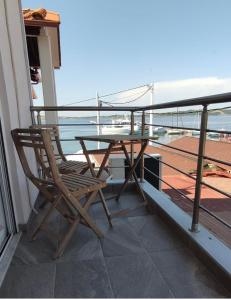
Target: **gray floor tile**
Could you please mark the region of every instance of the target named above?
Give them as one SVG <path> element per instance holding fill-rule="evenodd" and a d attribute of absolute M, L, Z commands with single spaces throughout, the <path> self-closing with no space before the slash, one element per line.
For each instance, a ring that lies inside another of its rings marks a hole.
<path fill-rule="evenodd" d="M 182 285 L 180 289 L 172 291 L 174 292 L 175 297 L 180 298 L 230 298 L 231 296 L 230 292 L 227 291 L 222 285 L 212 282 L 211 284 L 207 284 L 199 283 L 192 285 Z"/>
<path fill-rule="evenodd" d="M 106 270 L 105 264 L 102 259 L 93 259 L 95 260 L 73 262 L 67 263 L 58 263 L 56 272 L 55 297 L 62 298 L 109 298 L 114 297 Z"/>
<path fill-rule="evenodd" d="M 137 236 L 133 230 L 128 222 L 123 218 L 117 218 L 113 220 L 113 228 L 111 228 L 104 222 L 98 220 L 96 224 L 101 228 L 104 234 L 104 238 L 100 240 L 102 247 L 105 258 L 106 257 L 116 256 L 129 255 L 140 253 L 144 253 L 145 250 L 139 241 Z"/>
<path fill-rule="evenodd" d="M 174 297 L 170 289 L 164 280 L 161 276 L 158 270 L 154 267 L 150 258 L 146 254 L 138 255 L 106 258 L 106 261 L 110 278 L 111 279 L 112 287 L 116 297 L 121 298 L 161 298 Z"/>
<path fill-rule="evenodd" d="M 99 203 L 93 204 L 91 207 L 92 214 L 94 219 L 105 219 L 106 221 L 106 216 L 102 205 L 99 201 Z M 115 211 L 121 210 L 122 208 L 121 204 L 113 199 L 106 202 L 110 213 L 113 213 Z M 106 195 L 105 196 L 106 198 Z"/>
<path fill-rule="evenodd" d="M 186 249 L 176 249 L 168 251 L 162 251 L 150 253 L 151 258 L 166 280 L 171 287 L 176 297 L 214 297 L 219 296 L 224 297 L 227 293 L 223 286 L 219 285 L 216 281 L 214 276 L 206 268 L 206 266 L 198 260 L 189 249 L 185 248 Z"/>
<path fill-rule="evenodd" d="M 186 247 L 181 239 L 156 215 L 150 215 L 148 216 L 141 216 L 128 218 L 129 222 L 138 235 L 140 240 L 142 244 L 146 249 L 148 251 L 154 251 L 167 250 Z"/>
<path fill-rule="evenodd" d="M 181 265 L 181 268 L 185 268 L 187 271 L 189 268 L 193 268 L 196 266 L 200 267 L 203 266 L 203 265 L 195 255 L 187 248 L 181 248 L 177 249 L 163 251 L 160 251 L 150 252 L 150 255 L 153 261 L 159 270 L 163 271 L 167 268 L 176 268 Z"/>
<path fill-rule="evenodd" d="M 33 264 L 46 263 L 53 262 L 53 256 L 56 250 L 58 244 L 57 240 L 53 239 L 46 235 L 42 236 L 38 236 L 36 240 L 35 241 L 31 241 L 31 240 L 27 235 L 23 235 L 18 245 L 11 263 L 13 265 L 29 264 Z"/>
<path fill-rule="evenodd" d="M 145 206 L 140 207 L 136 207 L 142 204 L 143 202 L 141 195 L 137 192 L 137 194 L 133 193 L 135 194 L 128 193 L 122 194 L 122 195 L 119 201 L 120 202 L 123 209 L 131 209 L 129 213 L 128 212 L 127 217 L 140 216 L 142 216 L 150 214 L 146 208 Z"/>
<path fill-rule="evenodd" d="M 38 214 L 35 214 L 33 211 L 27 226 L 27 232 L 28 236 L 30 236 L 34 230 L 34 229 L 37 225 L 41 223 L 42 220 L 46 214 L 50 207 L 50 205 L 48 202 L 42 209 L 38 209 Z M 55 209 L 54 209 L 49 217 L 49 218 L 46 223 L 46 227 L 57 232 L 59 231 L 59 225 L 61 217 L 61 214 Z"/>
<path fill-rule="evenodd" d="M 182 263 L 184 264 L 180 264 L 173 266 L 167 267 L 160 269 L 161 272 L 163 276 L 166 280 L 173 291 L 177 291 L 181 289 L 183 285 L 195 285 L 199 283 L 200 283 L 206 286 L 213 286 L 216 282 L 213 275 L 203 264 L 199 263 L 194 263 L 188 264 Z"/>
<path fill-rule="evenodd" d="M 127 209 L 131 209 L 130 210 L 126 215 L 127 216 L 134 216 L 147 215 L 148 213 L 147 209 L 144 207 L 136 207 L 142 203 L 142 200 L 140 194 L 123 193 L 119 201 L 118 202 L 114 199 L 108 200 L 107 203 L 109 209 L 111 213 L 115 213 L 121 210 Z M 102 218 L 106 218 L 105 215 L 103 208 L 101 203 L 97 203 L 92 206 L 93 215 L 95 219 Z M 105 198 L 112 196 L 107 194 L 106 193 Z"/>
<path fill-rule="evenodd" d="M 0 297 L 53 297 L 55 292 L 55 297 L 103 297 L 153 297 L 205 298 L 226 297 L 230 295 L 214 276 L 196 257 L 175 233 L 156 215 L 147 215 L 146 208 L 133 211 L 127 216 L 113 218 L 113 228 L 109 227 L 101 203 L 94 205 L 89 211 L 98 226 L 104 234 L 104 238 L 99 240 L 92 230 L 79 224 L 62 257 L 54 262 L 53 255 L 58 243 L 56 239 L 52 239 L 46 232 L 40 232 L 36 241 L 30 242 L 30 236 L 32 229 L 41 218 L 49 206 L 46 206 L 38 216 L 34 216 L 28 227 L 28 234 L 23 234 L 0 292 Z M 109 207 L 112 211 L 130 208 L 140 203 L 140 197 L 135 194 L 124 193 L 119 203 L 113 200 L 108 201 Z M 57 234 L 63 234 L 66 227 L 60 215 L 56 212 L 52 216 L 48 227 Z M 56 270 L 57 276 L 55 281 Z"/>
<path fill-rule="evenodd" d="M 22 237 L 19 243 L 12 261 L 12 265 L 23 264 L 30 264 L 47 263 L 53 261 L 53 255 L 58 245 L 58 236 L 60 227 L 61 217 L 59 213 L 54 211 L 49 220 L 46 224 L 46 229 L 50 231 L 48 232 L 44 230 L 40 230 L 35 240 L 31 240 L 32 233 L 34 229 L 41 220 L 49 206 L 47 205 L 44 210 L 39 212 L 39 214 L 35 216 L 33 220 L 30 221 L 27 232 L 23 233 Z"/>
<path fill-rule="evenodd" d="M 0 297 L 5 298 L 49 298 L 54 296 L 54 288 L 55 268 L 55 264 L 42 264 L 38 265 L 26 265 L 10 266 L 6 277 L 0 290 Z"/>

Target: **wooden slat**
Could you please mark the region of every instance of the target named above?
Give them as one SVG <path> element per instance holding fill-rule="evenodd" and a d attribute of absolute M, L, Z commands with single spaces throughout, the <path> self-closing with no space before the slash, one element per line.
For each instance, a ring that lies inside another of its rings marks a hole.
<path fill-rule="evenodd" d="M 74 183 L 78 183 L 78 182 L 82 183 L 86 186 L 88 186 L 94 184 L 99 184 L 105 181 L 102 180 L 97 178 L 91 177 L 81 176 L 75 177 L 77 176 L 73 176 L 73 174 L 69 175 L 62 175 L 61 179 L 64 180 Z"/>
<path fill-rule="evenodd" d="M 19 141 L 27 140 L 30 141 L 36 141 L 43 142 L 41 137 L 37 135 L 19 135 L 18 138 Z"/>
<path fill-rule="evenodd" d="M 59 164 L 59 168 L 63 168 L 76 167 L 86 167 L 89 165 L 85 162 L 71 161 L 65 161 L 67 162 L 62 162 Z"/>
<path fill-rule="evenodd" d="M 45 146 L 42 144 L 38 144 L 26 142 L 18 142 L 18 145 L 24 147 L 29 147 L 34 148 L 45 149 Z"/>
<path fill-rule="evenodd" d="M 88 185 L 85 184 L 85 183 L 78 181 L 80 182 L 69 181 L 71 180 L 64 179 L 63 182 L 68 186 L 72 188 L 73 190 L 78 189 L 81 187 L 84 188 L 88 186 Z"/>
<path fill-rule="evenodd" d="M 38 134 L 42 132 L 38 129 L 21 128 L 20 128 L 19 128 L 12 130 L 13 135 L 15 133 L 16 133 L 20 135 L 20 134 L 25 133 L 29 134 L 34 133 L 38 133 Z"/>
<path fill-rule="evenodd" d="M 98 189 L 100 185 L 105 186 L 107 186 L 106 185 L 105 181 L 102 180 L 97 178 L 80 175 L 75 174 L 74 177 L 72 173 L 72 175 L 62 175 L 61 179 L 72 191 L 77 190 L 78 190 L 81 188 L 85 188 L 86 190 L 90 189 L 92 191 Z"/>

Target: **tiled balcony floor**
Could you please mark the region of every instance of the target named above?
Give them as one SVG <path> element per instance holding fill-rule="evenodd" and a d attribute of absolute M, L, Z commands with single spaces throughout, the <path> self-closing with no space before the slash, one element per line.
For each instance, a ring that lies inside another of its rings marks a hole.
<path fill-rule="evenodd" d="M 104 239 L 99 240 L 91 230 L 82 225 L 78 227 L 63 256 L 55 262 L 52 258 L 57 242 L 53 240 L 44 232 L 40 233 L 36 241 L 30 242 L 27 234 L 23 235 L 15 253 L 14 257 L 0 291 L 0 297 L 47 297 L 104 298 L 109 297 L 150 298 L 184 297 L 205 298 L 230 297 L 229 293 L 222 285 L 216 276 L 209 271 L 203 263 L 199 261 L 178 236 L 160 218 L 157 214 L 148 214 L 144 208 L 140 208 L 134 211 L 127 216 L 113 219 L 113 229 L 110 229 L 105 218 L 100 204 L 96 204 L 91 208 L 91 213 L 97 224 L 101 228 L 105 235 Z M 108 202 L 112 211 L 135 205 L 140 202 L 135 193 L 124 193 L 118 205 L 113 199 Z M 58 232 L 65 228 L 61 217 L 55 214 L 49 226 Z M 35 217 L 33 223 L 37 222 Z"/>

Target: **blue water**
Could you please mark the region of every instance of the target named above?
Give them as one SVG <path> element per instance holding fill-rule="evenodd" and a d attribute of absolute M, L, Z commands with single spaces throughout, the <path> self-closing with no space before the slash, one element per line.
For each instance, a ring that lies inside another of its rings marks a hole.
<path fill-rule="evenodd" d="M 85 136 L 83 135 L 93 135 L 97 134 L 97 130 L 96 126 L 89 121 L 96 121 L 96 117 L 88 118 L 84 117 L 72 118 L 59 118 L 60 129 L 61 139 L 73 139 L 77 135 Z M 201 125 L 200 124 L 198 116 L 194 114 L 190 114 L 186 115 L 178 116 L 178 120 L 176 116 L 166 115 L 153 115 L 153 123 L 163 125 L 176 126 L 178 122 L 178 126 L 182 127 L 197 128 Z M 209 115 L 208 122 L 208 128 L 218 130 L 222 129 L 231 130 L 231 115 L 227 114 L 221 115 Z M 78 141 L 63 141 L 62 144 L 65 153 L 71 154 L 77 152 L 82 149 Z M 158 141 L 162 143 L 167 143 L 179 137 L 180 136 L 168 136 L 167 134 L 163 136 L 160 136 Z M 88 149 L 97 149 L 97 143 L 93 142 L 87 142 L 86 144 Z M 110 124 L 112 117 L 101 117 L 101 123 Z M 136 121 L 141 121 L 140 116 L 136 116 Z M 146 123 L 149 123 L 149 117 L 146 118 Z M 105 145 L 101 144 L 101 147 L 105 147 Z M 68 124 L 70 126 L 64 126 Z M 87 125 L 80 125 L 85 124 Z"/>

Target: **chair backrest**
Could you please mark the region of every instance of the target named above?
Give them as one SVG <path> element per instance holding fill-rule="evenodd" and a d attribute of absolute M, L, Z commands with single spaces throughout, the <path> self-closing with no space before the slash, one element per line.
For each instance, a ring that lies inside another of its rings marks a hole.
<path fill-rule="evenodd" d="M 21 162 L 24 171 L 26 176 L 37 186 L 42 182 L 50 183 L 52 181 L 48 180 L 46 181 L 39 178 L 32 172 L 28 159 L 28 154 L 27 156 L 25 152 L 25 148 L 33 148 L 36 157 L 38 155 L 38 151 L 44 151 L 48 159 L 49 168 L 52 174 L 52 177 L 55 182 L 60 176 L 56 163 L 55 155 L 54 155 L 51 138 L 49 130 L 37 129 L 15 129 L 11 131 L 13 140 Z"/>
<path fill-rule="evenodd" d="M 62 161 L 66 161 L 66 159 L 63 153 L 63 152 L 60 140 L 58 127 L 55 125 L 48 125 L 45 124 L 41 125 L 34 125 L 30 126 L 30 129 L 40 129 L 49 130 L 51 138 L 56 161 L 58 162 Z M 50 177 L 50 169 L 48 165 L 47 157 L 46 152 L 42 149 L 35 149 L 35 153 L 37 162 L 41 168 L 42 169 L 42 173 L 44 177 Z"/>
<path fill-rule="evenodd" d="M 51 139 L 55 142 L 58 153 L 56 155 L 56 159 L 62 159 L 60 160 L 65 161 L 67 160 L 63 152 L 60 140 L 59 127 L 55 125 L 43 124 L 41 125 L 31 125 L 30 128 L 35 129 L 46 129 L 50 131 Z"/>
<path fill-rule="evenodd" d="M 71 208 L 70 201 L 67 196 L 69 193 L 68 189 L 62 181 L 61 176 L 58 169 L 52 145 L 51 135 L 49 130 L 45 129 L 15 129 L 11 131 L 11 132 L 14 143 L 17 151 L 25 174 L 32 182 L 43 194 L 47 200 L 53 202 L 55 196 L 62 195 L 64 201 L 60 202 L 57 208 L 64 216 L 69 213 Z M 45 151 L 48 160 L 48 164 L 50 171 L 51 177 L 47 179 L 42 179 L 33 173 L 30 167 L 28 156 L 25 152 L 26 148 L 30 148 L 34 150 L 36 156 L 37 150 L 41 151 Z"/>

